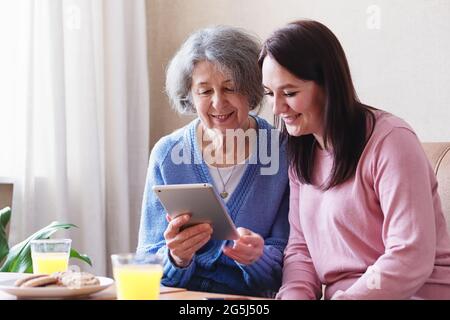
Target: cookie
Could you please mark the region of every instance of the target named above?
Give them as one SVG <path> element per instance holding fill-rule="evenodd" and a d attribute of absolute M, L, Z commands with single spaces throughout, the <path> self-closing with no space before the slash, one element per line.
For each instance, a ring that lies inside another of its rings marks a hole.
<path fill-rule="evenodd" d="M 16 280 L 14 284 L 14 286 L 19 287 L 27 281 L 38 278 L 46 276 L 45 274 L 30 274 L 32 275 L 23 276 L 25 277 Z"/>
<path fill-rule="evenodd" d="M 98 285 L 100 284 L 100 281 L 93 275 L 89 273 L 85 272 L 64 272 L 51 275 L 58 279 L 58 283 L 66 287 L 71 288 L 78 288 L 87 286 Z"/>
<path fill-rule="evenodd" d="M 45 288 L 59 288 L 63 287 L 62 285 L 58 283 L 53 283 L 55 284 L 45 285 Z"/>
<path fill-rule="evenodd" d="M 50 275 L 43 275 L 45 276 L 41 277 L 34 278 L 24 282 L 20 287 L 40 287 L 58 283 L 58 279 Z"/>

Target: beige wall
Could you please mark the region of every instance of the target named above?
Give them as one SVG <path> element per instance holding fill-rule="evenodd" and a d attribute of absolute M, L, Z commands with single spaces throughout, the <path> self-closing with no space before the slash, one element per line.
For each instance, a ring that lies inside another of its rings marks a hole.
<path fill-rule="evenodd" d="M 227 24 L 246 28 L 263 39 L 273 30 L 290 21 L 301 18 L 317 19 L 330 27 L 340 40 L 347 54 L 358 93 L 362 101 L 401 116 L 411 124 L 423 141 L 450 141 L 449 119 L 450 115 L 450 1 L 446 0 L 313 0 L 147 0 L 149 52 L 151 124 L 151 141 L 152 145 L 163 135 L 171 132 L 191 119 L 179 116 L 171 110 L 164 94 L 164 72 L 168 61 L 188 34 L 199 28 L 215 24 Z M 265 108 L 263 115 L 270 118 L 270 108 Z M 379 21 L 375 10 L 379 10 Z"/>

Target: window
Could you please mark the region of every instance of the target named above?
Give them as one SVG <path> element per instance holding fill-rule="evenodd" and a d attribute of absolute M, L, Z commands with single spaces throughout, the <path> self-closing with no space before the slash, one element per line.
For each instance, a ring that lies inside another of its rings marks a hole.
<path fill-rule="evenodd" d="M 13 136 L 15 124 L 15 114 L 17 110 L 15 108 L 16 76 L 16 54 L 18 30 L 13 27 L 17 25 L 17 6 L 18 1 L 0 1 L 0 71 L 0 163 L 0 177 L 10 177 L 13 170 L 13 151 L 15 140 Z"/>

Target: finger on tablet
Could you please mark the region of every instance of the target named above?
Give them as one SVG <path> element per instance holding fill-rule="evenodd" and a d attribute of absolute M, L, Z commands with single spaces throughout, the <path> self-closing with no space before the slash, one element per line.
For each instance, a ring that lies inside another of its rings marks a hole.
<path fill-rule="evenodd" d="M 247 236 L 243 236 L 239 239 L 242 243 L 253 246 L 257 246 L 261 244 L 262 244 L 263 240 L 258 236 L 256 235 L 249 235 Z"/>

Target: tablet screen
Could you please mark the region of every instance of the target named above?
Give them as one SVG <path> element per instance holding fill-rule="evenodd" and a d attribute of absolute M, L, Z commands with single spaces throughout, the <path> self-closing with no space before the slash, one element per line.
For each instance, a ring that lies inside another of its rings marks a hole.
<path fill-rule="evenodd" d="M 212 239 L 219 240 L 234 240 L 240 238 L 236 228 L 228 213 L 225 205 L 216 192 L 213 186 L 207 183 L 189 184 L 159 185 L 154 186 L 153 190 L 168 214 L 173 218 L 188 212 L 191 214 L 191 219 L 186 225 L 187 227 L 193 225 L 201 223 L 210 223 L 213 229 Z"/>

